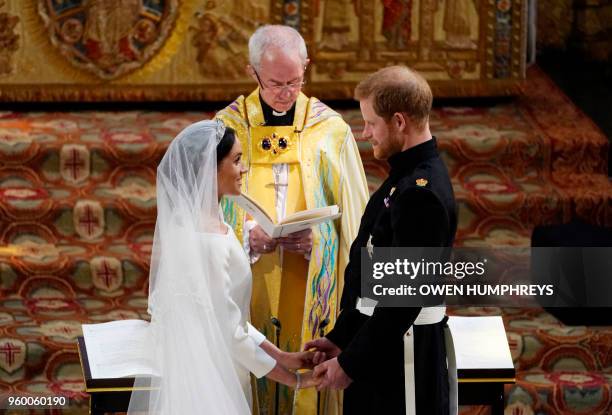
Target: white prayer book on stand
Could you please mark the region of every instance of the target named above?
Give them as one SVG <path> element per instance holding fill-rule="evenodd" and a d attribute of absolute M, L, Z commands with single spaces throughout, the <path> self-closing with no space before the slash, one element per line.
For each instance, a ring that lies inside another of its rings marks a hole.
<path fill-rule="evenodd" d="M 152 355 L 150 333 L 148 329 L 149 322 L 141 320 L 120 320 L 106 323 L 82 325 L 83 337 L 86 353 L 86 358 L 92 379 L 109 379 L 126 377 L 145 376 L 156 376 Z"/>
<path fill-rule="evenodd" d="M 501 316 L 471 316 L 467 317 L 457 316 L 450 316 L 448 322 L 452 335 L 455 348 L 456 360 L 459 378 L 486 378 L 490 377 L 501 378 L 514 378 L 515 371 L 503 321 Z"/>

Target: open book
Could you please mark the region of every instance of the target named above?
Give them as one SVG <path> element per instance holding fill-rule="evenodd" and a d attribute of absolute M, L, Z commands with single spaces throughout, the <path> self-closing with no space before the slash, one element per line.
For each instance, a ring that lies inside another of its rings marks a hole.
<path fill-rule="evenodd" d="M 251 215 L 256 222 L 260 225 L 267 235 L 273 238 L 283 237 L 288 235 L 311 227 L 325 221 L 337 219 L 341 214 L 337 205 L 328 206 L 309 210 L 301 211 L 289 215 L 276 224 L 272 219 L 256 201 L 243 193 L 240 196 L 230 197 Z"/>
<path fill-rule="evenodd" d="M 83 324 L 82 329 L 86 352 L 86 356 L 82 356 L 84 365 L 88 365 L 90 373 L 92 379 L 111 379 L 124 377 L 147 376 L 156 376 L 151 348 L 152 342 L 150 338 L 149 323 L 144 320 L 121 320 L 98 324 Z"/>

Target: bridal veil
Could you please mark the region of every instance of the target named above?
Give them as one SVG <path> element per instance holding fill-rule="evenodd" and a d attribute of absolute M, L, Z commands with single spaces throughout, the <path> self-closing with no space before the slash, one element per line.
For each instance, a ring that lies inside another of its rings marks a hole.
<path fill-rule="evenodd" d="M 135 389 L 147 389 L 150 393 L 132 393 L 128 415 L 145 413 L 171 415 L 220 414 L 249 414 L 250 408 L 239 381 L 230 352 L 232 336 L 235 328 L 229 327 L 224 289 L 225 255 L 215 250 L 213 234 L 226 232 L 221 220 L 217 192 L 217 171 L 216 148 L 226 129 L 221 121 L 200 121 L 187 127 L 173 140 L 157 169 L 157 218 L 151 260 L 149 295 L 150 330 L 153 362 L 158 376 L 136 378 Z"/>

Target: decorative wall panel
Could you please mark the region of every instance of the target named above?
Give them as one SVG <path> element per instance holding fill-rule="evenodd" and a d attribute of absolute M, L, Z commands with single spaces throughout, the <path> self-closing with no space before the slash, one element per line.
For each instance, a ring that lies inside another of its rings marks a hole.
<path fill-rule="evenodd" d="M 514 94 L 525 75 L 525 54 L 526 10 L 524 0 L 248 0 L 223 1 L 202 0 L 0 0 L 0 101 L 229 100 L 252 89 L 256 84 L 245 73 L 248 37 L 260 25 L 266 23 L 284 23 L 300 30 L 307 42 L 312 63 L 306 75 L 307 92 L 325 99 L 351 98 L 355 84 L 367 74 L 386 65 L 401 63 L 417 69 L 430 81 L 437 96 L 473 96 Z"/>

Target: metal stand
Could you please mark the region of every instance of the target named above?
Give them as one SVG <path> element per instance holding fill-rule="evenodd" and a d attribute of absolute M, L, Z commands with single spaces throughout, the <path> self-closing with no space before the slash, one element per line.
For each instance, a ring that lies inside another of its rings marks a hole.
<path fill-rule="evenodd" d="M 276 334 L 275 343 L 277 348 L 280 348 L 280 340 L 281 326 L 281 322 L 275 317 L 271 317 L 271 323 L 276 327 L 275 334 Z M 279 391 L 280 385 L 277 381 L 275 388 L 275 409 L 274 414 L 279 415 L 279 408 L 280 398 Z"/>

